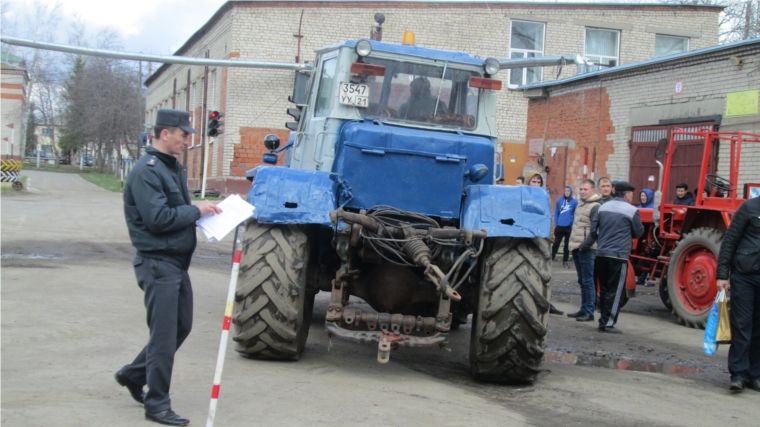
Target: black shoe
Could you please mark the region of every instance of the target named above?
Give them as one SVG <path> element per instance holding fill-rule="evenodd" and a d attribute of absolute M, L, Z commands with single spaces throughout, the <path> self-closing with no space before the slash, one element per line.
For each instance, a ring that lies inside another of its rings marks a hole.
<path fill-rule="evenodd" d="M 751 380 L 748 385 L 749 387 L 750 388 L 756 391 L 760 392 L 760 379 L 755 379 L 757 380 Z"/>
<path fill-rule="evenodd" d="M 563 315 L 564 313 L 552 305 L 550 305 L 550 309 L 549 313 L 551 314 L 558 315 Z"/>
<path fill-rule="evenodd" d="M 622 331 L 621 331 L 613 326 L 609 327 L 600 326 L 598 329 L 599 332 L 615 334 L 622 334 Z"/>
<path fill-rule="evenodd" d="M 581 315 L 576 317 L 576 321 L 583 322 L 587 322 L 592 321 L 594 320 L 594 316 L 590 314 L 586 313 L 582 313 Z"/>
<path fill-rule="evenodd" d="M 745 388 L 745 382 L 741 380 L 735 380 L 730 383 L 729 390 L 734 391 L 743 391 Z"/>
<path fill-rule="evenodd" d="M 180 416 L 174 412 L 170 409 L 154 413 L 145 412 L 145 418 L 152 421 L 162 424 L 168 425 L 183 426 L 189 424 L 189 419 L 184 418 Z"/>
<path fill-rule="evenodd" d="M 573 318 L 577 318 L 585 314 L 583 311 L 577 311 L 579 312 L 571 313 L 567 314 L 567 317 Z"/>
<path fill-rule="evenodd" d="M 567 262 L 563 262 L 563 268 L 569 269 L 570 267 L 568 263 Z"/>
<path fill-rule="evenodd" d="M 143 386 L 135 383 L 128 378 L 119 369 L 114 375 L 116 382 L 120 385 L 127 388 L 130 394 L 134 400 L 141 404 L 145 403 L 144 402 L 144 395 Z"/>

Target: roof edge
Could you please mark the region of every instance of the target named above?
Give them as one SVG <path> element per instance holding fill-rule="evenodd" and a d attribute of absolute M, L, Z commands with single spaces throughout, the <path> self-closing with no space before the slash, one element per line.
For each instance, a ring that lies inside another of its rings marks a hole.
<path fill-rule="evenodd" d="M 669 62 L 674 62 L 683 59 L 696 56 L 718 52 L 738 47 L 760 44 L 760 38 L 754 38 L 726 44 L 714 46 L 651 59 L 646 60 L 582 74 L 576 75 L 565 79 L 536 83 L 529 85 L 519 86 L 516 90 L 524 91 L 532 89 L 552 87 L 583 80 L 615 74 Z"/>

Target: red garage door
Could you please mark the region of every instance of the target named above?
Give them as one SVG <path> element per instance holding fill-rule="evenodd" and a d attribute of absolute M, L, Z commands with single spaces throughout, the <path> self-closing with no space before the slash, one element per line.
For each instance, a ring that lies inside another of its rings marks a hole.
<path fill-rule="evenodd" d="M 663 138 L 670 140 L 671 132 L 678 127 L 686 131 L 693 132 L 706 127 L 713 129 L 713 123 L 693 123 L 695 124 L 660 126 L 636 127 L 632 129 L 630 148 L 630 160 L 629 181 L 638 189 L 648 188 L 656 191 L 659 185 L 659 169 L 655 161 L 655 151 L 658 141 Z M 692 192 L 698 184 L 704 146 L 704 139 L 687 135 L 677 135 L 676 137 L 672 163 L 670 173 L 669 189 L 663 197 L 665 201 L 671 202 L 675 197 L 675 184 L 686 183 Z M 713 150 L 708 167 L 708 173 L 714 173 L 717 162 L 718 145 L 713 143 Z"/>

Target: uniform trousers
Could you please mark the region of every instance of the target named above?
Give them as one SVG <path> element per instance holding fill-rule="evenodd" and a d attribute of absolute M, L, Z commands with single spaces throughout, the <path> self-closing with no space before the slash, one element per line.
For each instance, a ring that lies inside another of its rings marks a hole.
<path fill-rule="evenodd" d="M 144 291 L 144 302 L 147 312 L 147 323 L 151 334 L 147 344 L 133 361 L 122 369 L 122 373 L 134 383 L 148 386 L 144 401 L 145 411 L 151 413 L 160 412 L 171 408 L 169 392 L 175 353 L 190 333 L 192 326 L 193 298 L 191 283 L 187 270 L 162 260 L 137 256 L 133 262 L 135 273 L 139 287 Z"/>
<path fill-rule="evenodd" d="M 728 356 L 728 366 L 732 381 L 739 380 L 745 382 L 760 379 L 760 274 L 749 274 L 733 273 L 730 277 L 730 319 L 732 339 Z"/>
<path fill-rule="evenodd" d="M 616 324 L 620 309 L 624 306 L 628 299 L 625 288 L 625 284 L 627 276 L 628 262 L 626 259 L 622 259 L 602 256 L 597 256 L 594 263 L 594 269 L 600 283 L 600 307 L 601 315 L 599 319 L 599 327 L 611 327 Z"/>

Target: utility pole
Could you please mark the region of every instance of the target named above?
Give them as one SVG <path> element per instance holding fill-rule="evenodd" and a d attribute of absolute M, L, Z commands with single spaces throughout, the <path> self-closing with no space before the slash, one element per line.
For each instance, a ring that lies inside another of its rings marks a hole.
<path fill-rule="evenodd" d="M 206 137 L 206 126 L 204 125 L 207 114 L 208 84 L 209 70 L 208 66 L 204 66 L 203 93 L 201 123 L 201 141 L 203 149 L 201 156 L 201 161 L 202 165 L 201 176 L 202 182 L 201 187 L 201 198 L 205 198 L 207 168 L 208 162 L 208 140 Z M 209 52 L 207 49 L 205 57 L 209 59 Z"/>

